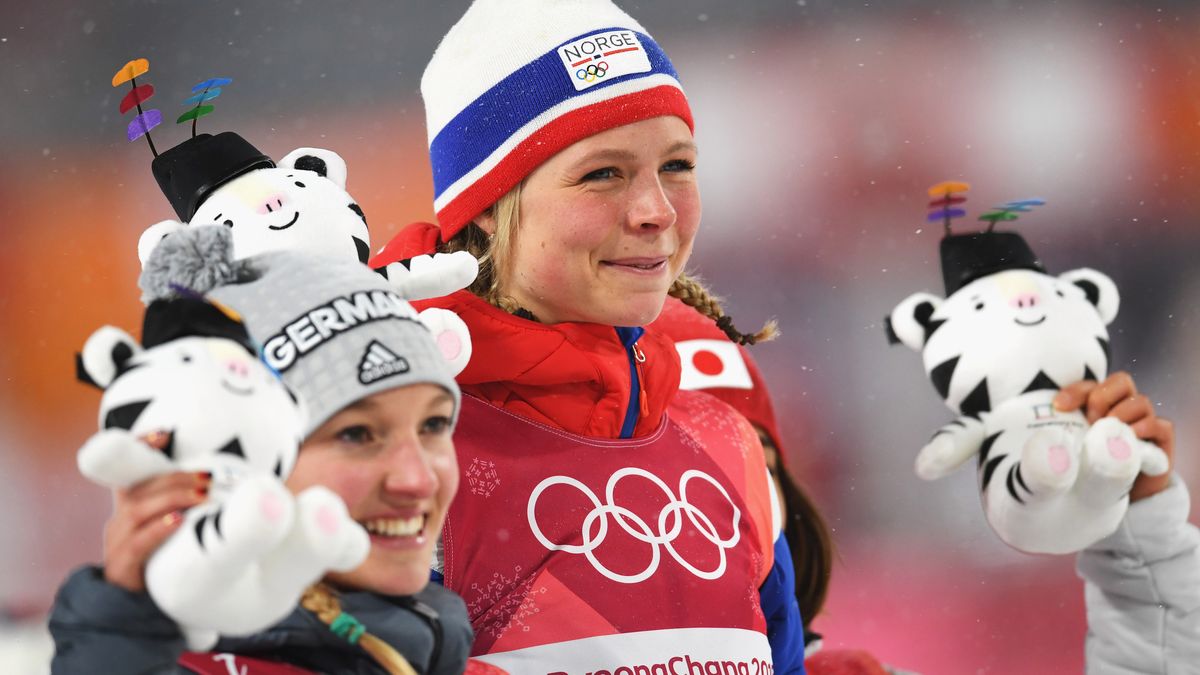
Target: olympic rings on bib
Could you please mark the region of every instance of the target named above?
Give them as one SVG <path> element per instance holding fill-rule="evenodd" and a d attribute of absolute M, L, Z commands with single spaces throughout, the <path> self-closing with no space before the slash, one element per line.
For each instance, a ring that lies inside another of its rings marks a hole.
<path fill-rule="evenodd" d="M 726 550 L 736 545 L 740 538 L 740 510 L 720 483 L 706 473 L 695 469 L 686 471 L 680 478 L 678 499 L 660 478 L 642 469 L 627 467 L 616 471 L 606 483 L 604 504 L 582 481 L 566 476 L 551 476 L 540 482 L 529 495 L 527 514 L 532 533 L 547 550 L 584 555 L 599 573 L 616 582 L 629 584 L 638 583 L 650 577 L 661 563 L 661 546 L 683 567 L 701 579 L 712 580 L 723 576 L 727 563 Z M 594 505 L 582 523 L 582 545 L 556 544 L 546 537 L 537 523 L 536 506 L 541 493 L 554 485 L 569 485 L 580 491 Z M 594 552 L 607 537 L 610 515 L 625 533 L 637 540 L 651 545 L 651 559 L 646 568 L 635 574 L 621 574 L 608 569 L 596 557 Z M 650 523 L 627 508 L 615 504 L 614 494 L 617 483 L 627 476 L 637 476 L 650 481 L 666 495 L 669 501 Z M 699 479 L 712 484 L 729 503 L 732 510 L 731 526 L 733 534 L 722 539 L 714 522 L 697 507 L 687 501 L 687 486 L 692 479 Z M 682 529 L 681 511 L 704 538 L 718 547 L 720 561 L 714 570 L 700 570 L 682 557 L 672 545 Z"/>
<path fill-rule="evenodd" d="M 577 78 L 586 82 L 591 82 L 604 77 L 609 68 L 608 62 L 603 61 L 599 61 L 576 71 L 575 75 Z"/>

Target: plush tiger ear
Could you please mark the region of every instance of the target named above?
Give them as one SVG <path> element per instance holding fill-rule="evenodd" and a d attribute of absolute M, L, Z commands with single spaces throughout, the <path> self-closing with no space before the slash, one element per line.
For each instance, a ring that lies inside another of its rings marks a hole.
<path fill-rule="evenodd" d="M 176 231 L 186 226 L 182 223 L 174 220 L 166 220 L 155 224 L 146 229 L 139 238 L 138 247 L 138 257 L 144 268 L 153 251 L 164 238 Z"/>
<path fill-rule="evenodd" d="M 125 370 L 127 362 L 135 355 L 142 352 L 143 348 L 127 333 L 112 326 L 103 326 L 89 337 L 77 361 L 79 379 L 106 389 L 119 373 Z"/>
<path fill-rule="evenodd" d="M 319 148 L 301 147 L 287 154 L 277 165 L 282 168 L 313 171 L 335 183 L 344 190 L 347 183 L 347 163 L 336 152 Z"/>
<path fill-rule="evenodd" d="M 1075 285 L 1083 290 L 1087 298 L 1096 308 L 1106 326 L 1114 320 L 1119 308 L 1119 293 L 1115 284 L 1108 276 L 1098 271 L 1088 268 L 1080 268 L 1075 270 L 1071 270 L 1060 275 L 1059 279 Z"/>
<path fill-rule="evenodd" d="M 923 347 L 928 336 L 934 326 L 933 313 L 944 302 L 942 298 L 926 292 L 917 292 L 900 302 L 886 319 L 889 341 L 893 343 L 899 342 L 913 350 L 919 352 Z"/>

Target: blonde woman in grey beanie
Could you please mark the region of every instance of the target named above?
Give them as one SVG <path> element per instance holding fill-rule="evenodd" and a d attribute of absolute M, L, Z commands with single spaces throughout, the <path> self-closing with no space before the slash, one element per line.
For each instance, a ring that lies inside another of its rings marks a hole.
<path fill-rule="evenodd" d="M 383 279 L 361 264 L 317 258 L 294 252 L 272 253 L 235 263 L 228 260 L 228 237 L 218 228 L 199 228 L 155 251 L 159 264 L 148 266 L 141 282 L 149 297 L 169 295 L 172 283 L 207 292 L 208 299 L 239 314 L 252 340 L 261 346 L 261 356 L 304 402 L 309 418 L 296 464 L 285 483 L 294 493 L 321 484 L 343 498 L 350 514 L 370 534 L 371 550 L 363 565 L 347 573 L 332 573 L 306 592 L 298 608 L 278 625 L 251 637 L 222 638 L 210 654 L 185 653 L 184 637 L 145 592 L 144 569 L 148 556 L 181 524 L 180 512 L 205 500 L 206 485 L 198 489 L 193 474 L 160 475 L 117 495 L 115 512 L 107 527 L 103 567 L 85 567 L 73 574 L 60 590 L 49 624 L 56 643 L 53 673 L 137 672 L 142 673 L 460 673 L 465 667 L 472 634 L 462 599 L 438 585 L 429 585 L 429 565 L 448 508 L 459 483 L 452 433 L 461 397 L 441 348 L 422 319 Z"/>

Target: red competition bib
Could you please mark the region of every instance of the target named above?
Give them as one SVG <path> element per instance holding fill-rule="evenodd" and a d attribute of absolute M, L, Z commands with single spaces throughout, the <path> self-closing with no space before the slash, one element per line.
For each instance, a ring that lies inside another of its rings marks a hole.
<path fill-rule="evenodd" d="M 703 393 L 680 390 L 658 430 L 644 438 L 611 440 L 583 437 L 526 420 L 471 397 L 463 397 L 463 423 L 454 434 L 463 479 L 443 530 L 444 584 L 464 597 L 476 636 L 472 654 L 514 673 L 770 672 L 771 656 L 757 590 L 773 563 L 770 493 L 760 445 L 752 427 L 729 406 Z"/>

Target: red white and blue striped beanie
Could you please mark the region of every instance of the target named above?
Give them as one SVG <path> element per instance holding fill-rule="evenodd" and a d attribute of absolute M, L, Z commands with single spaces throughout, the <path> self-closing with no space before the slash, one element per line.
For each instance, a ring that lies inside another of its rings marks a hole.
<path fill-rule="evenodd" d="M 692 129 L 691 112 L 671 61 L 640 24 L 609 0 L 476 0 L 441 41 L 423 75 L 420 89 L 425 103 L 437 216 L 445 242 L 553 155 L 589 135 L 634 122 L 664 115 L 681 117 Z"/>

